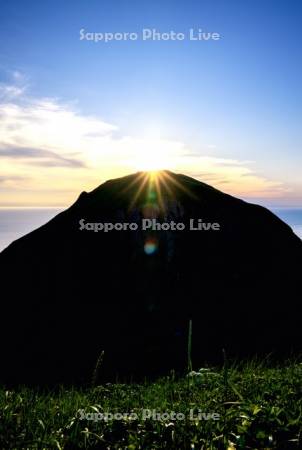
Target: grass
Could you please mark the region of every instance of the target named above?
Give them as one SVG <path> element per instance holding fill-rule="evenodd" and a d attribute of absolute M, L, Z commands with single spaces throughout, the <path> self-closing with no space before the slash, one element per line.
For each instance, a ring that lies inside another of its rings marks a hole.
<path fill-rule="evenodd" d="M 64 450 L 91 449 L 151 449 L 301 449 L 302 407 L 302 364 L 294 360 L 279 366 L 255 360 L 238 364 L 229 364 L 219 369 L 209 368 L 200 370 L 178 379 L 173 372 L 168 376 L 157 381 L 138 384 L 107 384 L 85 388 L 58 388 L 52 391 L 45 391 L 23 387 L 11 391 L 0 387 L 0 449 L 59 449 Z M 141 416 L 146 408 L 159 414 L 175 412 L 184 416 L 183 420 L 174 420 L 161 415 L 161 420 Z M 112 420 L 101 420 L 101 413 L 124 413 L 123 419 L 118 415 Z M 219 415 L 219 421 L 215 416 L 197 418 L 198 412 Z"/>

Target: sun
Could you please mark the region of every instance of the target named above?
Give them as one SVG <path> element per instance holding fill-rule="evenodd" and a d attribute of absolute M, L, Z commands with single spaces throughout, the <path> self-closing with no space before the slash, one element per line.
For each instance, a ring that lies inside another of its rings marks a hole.
<path fill-rule="evenodd" d="M 147 139 L 143 139 L 142 146 L 136 149 L 133 156 L 133 161 L 136 169 L 140 171 L 145 171 L 152 172 L 170 169 L 171 170 L 175 168 L 177 157 L 177 149 L 171 142 L 157 137 L 155 138 L 150 137 Z"/>
<path fill-rule="evenodd" d="M 168 157 L 161 152 L 156 149 L 151 150 L 151 149 L 147 149 L 139 155 L 137 155 L 137 159 L 135 163 L 136 168 L 140 171 L 147 171 L 153 173 L 166 169 L 170 168 L 171 162 Z"/>

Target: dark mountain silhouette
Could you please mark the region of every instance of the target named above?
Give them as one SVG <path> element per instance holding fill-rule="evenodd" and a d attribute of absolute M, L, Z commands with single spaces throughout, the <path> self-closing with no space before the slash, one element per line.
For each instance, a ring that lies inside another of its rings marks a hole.
<path fill-rule="evenodd" d="M 108 181 L 89 193 L 83 192 L 72 206 L 38 229 L 14 242 L 0 254 L 2 323 L 1 328 L 1 380 L 7 382 L 23 382 L 42 383 L 88 381 L 101 351 L 105 352 L 104 361 L 100 369 L 101 378 L 163 374 L 170 369 L 185 369 L 187 362 L 187 340 L 189 319 L 193 322 L 192 349 L 193 364 L 197 367 L 205 362 L 215 363 L 221 360 L 222 348 L 231 358 L 271 352 L 281 356 L 300 349 L 301 337 L 299 314 L 300 286 L 302 263 L 302 242 L 289 227 L 265 208 L 242 201 L 189 177 L 164 171 L 155 179 L 146 172 Z M 80 229 L 79 220 L 84 219 L 85 223 L 132 222 L 140 225 L 143 218 L 155 218 L 159 222 L 181 222 L 187 226 L 184 231 L 125 231 L 97 232 Z M 189 231 L 189 219 L 202 219 L 204 223 L 218 223 L 221 230 Z"/>

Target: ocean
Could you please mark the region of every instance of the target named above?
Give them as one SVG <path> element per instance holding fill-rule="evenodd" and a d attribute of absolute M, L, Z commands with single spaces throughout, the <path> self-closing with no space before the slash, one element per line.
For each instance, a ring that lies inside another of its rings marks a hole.
<path fill-rule="evenodd" d="M 2 206 L 0 209 L 0 251 L 7 247 L 10 243 L 44 224 L 64 209 L 65 208 L 43 208 L 17 207 L 19 208 L 11 207 L 7 208 Z"/>
<path fill-rule="evenodd" d="M 269 208 L 272 212 L 285 222 L 292 228 L 296 235 L 300 237 L 301 240 L 302 238 L 302 209 L 301 207 L 291 208 L 284 207 L 280 208 L 274 207 L 273 208 Z"/>
<path fill-rule="evenodd" d="M 20 208 L 11 207 L 9 208 L 2 207 L 0 210 L 0 252 L 12 242 L 17 239 L 44 224 L 60 212 L 64 210 L 64 208 Z M 279 208 L 275 207 L 270 210 L 290 226 L 298 236 L 302 239 L 302 208 Z"/>

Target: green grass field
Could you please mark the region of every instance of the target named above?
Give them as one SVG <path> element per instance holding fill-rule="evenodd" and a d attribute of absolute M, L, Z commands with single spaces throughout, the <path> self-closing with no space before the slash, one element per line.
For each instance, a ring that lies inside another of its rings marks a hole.
<path fill-rule="evenodd" d="M 302 449 L 302 364 L 295 360 L 279 366 L 266 362 L 252 361 L 239 364 L 228 364 L 221 368 L 205 368 L 179 379 L 173 373 L 154 382 L 146 382 L 139 384 L 107 384 L 86 388 L 67 388 L 61 387 L 51 391 L 40 390 L 24 387 L 12 390 L 2 387 L 0 391 L 0 449 L 130 449 L 283 449 Z"/>

